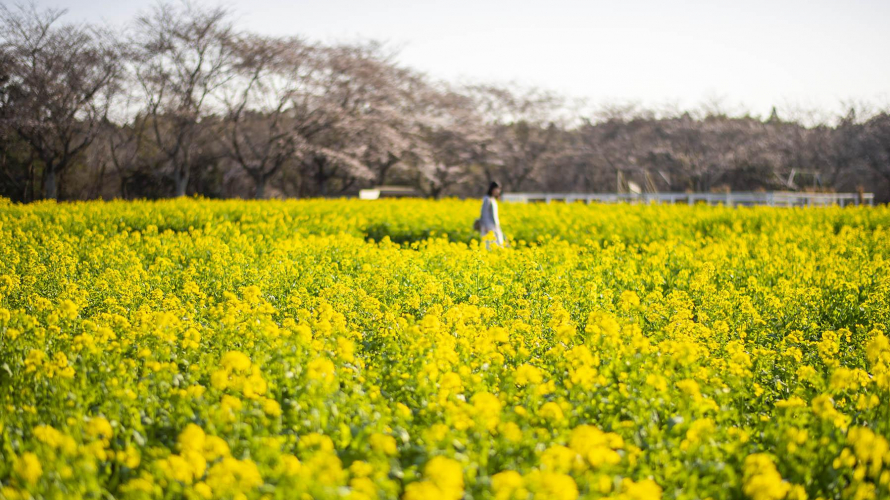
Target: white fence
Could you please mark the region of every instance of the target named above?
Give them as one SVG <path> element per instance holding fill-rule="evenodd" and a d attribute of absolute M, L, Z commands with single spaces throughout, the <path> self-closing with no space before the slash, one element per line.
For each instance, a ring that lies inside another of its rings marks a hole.
<path fill-rule="evenodd" d="M 698 203 L 705 203 L 710 205 L 743 206 L 761 205 L 782 207 L 805 206 L 821 206 L 838 205 L 842 207 L 847 205 L 874 204 L 874 193 L 868 193 L 829 193 L 779 192 L 739 192 L 717 193 L 669 193 L 595 193 L 591 194 L 577 193 L 505 193 L 502 197 L 504 201 L 524 203 L 576 202 L 623 203 L 650 203 L 654 204 L 667 203 L 671 204 L 684 203 L 691 205 Z"/>

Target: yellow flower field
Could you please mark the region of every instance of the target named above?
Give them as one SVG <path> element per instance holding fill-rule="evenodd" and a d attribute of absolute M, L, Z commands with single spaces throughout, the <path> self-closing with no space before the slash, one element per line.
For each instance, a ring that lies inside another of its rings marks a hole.
<path fill-rule="evenodd" d="M 890 208 L 775 209 L 671 206 L 501 205 L 501 220 L 512 247 L 486 251 L 471 230 L 479 201 L 387 201 L 329 200 L 252 202 L 185 199 L 174 201 L 15 205 L 0 199 L 0 498 L 105 499 L 547 499 L 888 499 L 890 489 Z"/>

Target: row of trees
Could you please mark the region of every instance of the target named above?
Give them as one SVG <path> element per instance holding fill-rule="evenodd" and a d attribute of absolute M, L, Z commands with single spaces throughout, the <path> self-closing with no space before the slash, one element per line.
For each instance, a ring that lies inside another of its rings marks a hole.
<path fill-rule="evenodd" d="M 198 194 L 211 197 L 332 196 L 353 193 L 363 187 L 387 183 L 410 184 L 429 196 L 474 196 L 493 178 L 502 182 L 507 190 L 614 191 L 625 178 L 660 190 L 765 189 L 802 189 L 804 185 L 845 191 L 864 186 L 890 200 L 890 115 L 887 110 L 857 116 L 854 110 L 831 125 L 806 126 L 774 115 L 765 121 L 749 116 L 731 116 L 712 108 L 705 112 L 660 114 L 629 108 L 600 109 L 587 118 L 574 117 L 564 99 L 546 91 L 492 85 L 450 86 L 398 65 L 392 53 L 378 43 L 321 44 L 294 37 L 263 36 L 238 29 L 225 9 L 189 3 L 159 3 L 119 33 L 107 27 L 62 22 L 64 12 L 27 5 L 15 8 L 0 7 L 0 195 L 17 200 L 158 197 Z"/>

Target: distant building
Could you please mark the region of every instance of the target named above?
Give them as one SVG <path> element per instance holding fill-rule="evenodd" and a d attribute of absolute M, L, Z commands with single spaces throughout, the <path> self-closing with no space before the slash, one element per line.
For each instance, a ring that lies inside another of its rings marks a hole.
<path fill-rule="evenodd" d="M 382 198 L 420 197 L 421 193 L 414 188 L 409 186 L 379 186 L 371 189 L 363 189 L 359 191 L 359 198 L 365 200 L 374 200 Z"/>

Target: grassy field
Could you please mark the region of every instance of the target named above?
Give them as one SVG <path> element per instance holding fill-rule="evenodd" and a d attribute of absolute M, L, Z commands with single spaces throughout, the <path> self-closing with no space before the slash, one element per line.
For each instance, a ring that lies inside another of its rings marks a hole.
<path fill-rule="evenodd" d="M 253 202 L 182 199 L 173 201 L 16 205 L 0 201 L 0 498 L 171 498 L 524 499 L 890 499 L 890 208 L 780 209 L 671 206 L 501 205 L 501 222 L 512 247 L 485 251 L 472 227 L 479 201 L 387 201 L 329 200 Z"/>

